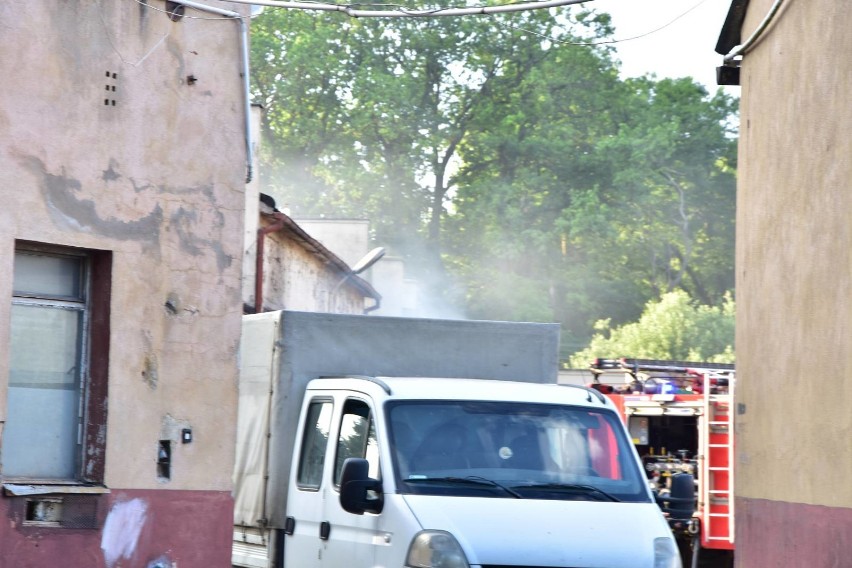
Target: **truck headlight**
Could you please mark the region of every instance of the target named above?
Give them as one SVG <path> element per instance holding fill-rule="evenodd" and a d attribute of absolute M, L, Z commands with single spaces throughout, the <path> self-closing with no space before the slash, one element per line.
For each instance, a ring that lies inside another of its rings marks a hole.
<path fill-rule="evenodd" d="M 678 549 L 672 537 L 663 537 L 654 539 L 654 568 L 682 568 L 682 565 Z"/>
<path fill-rule="evenodd" d="M 405 565 L 410 568 L 469 568 L 469 564 L 457 540 L 449 532 L 436 530 L 425 530 L 416 534 L 411 543 L 408 552 Z"/>

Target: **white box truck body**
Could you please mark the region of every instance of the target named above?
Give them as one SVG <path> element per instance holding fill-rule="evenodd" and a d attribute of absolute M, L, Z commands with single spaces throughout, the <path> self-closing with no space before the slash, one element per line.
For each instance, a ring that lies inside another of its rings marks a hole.
<path fill-rule="evenodd" d="M 381 567 L 446 568 L 546 567 L 579 568 L 680 568 L 680 562 L 671 532 L 649 489 L 640 462 L 613 404 L 593 390 L 556 384 L 558 328 L 552 325 L 386 318 L 275 311 L 244 318 L 235 492 L 234 565 L 260 568 Z"/>

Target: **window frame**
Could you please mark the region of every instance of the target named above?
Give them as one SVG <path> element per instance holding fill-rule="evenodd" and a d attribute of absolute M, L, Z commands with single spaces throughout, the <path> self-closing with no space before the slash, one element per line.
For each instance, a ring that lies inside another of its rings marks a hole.
<path fill-rule="evenodd" d="M 357 397 L 347 397 L 343 404 L 341 412 L 338 418 L 336 438 L 334 442 L 334 455 L 332 477 L 332 484 L 336 491 L 340 491 L 340 479 L 343 463 L 347 457 L 360 457 L 367 460 L 371 441 L 370 435 L 373 434 L 373 441 L 377 450 L 380 448 L 376 420 L 376 414 L 373 407 L 367 400 Z M 361 416 L 366 422 L 367 430 L 364 434 L 362 450 L 358 456 L 348 456 L 341 457 L 342 443 L 342 430 L 347 416 Z M 366 416 L 348 410 L 355 404 L 362 405 L 367 411 Z M 375 466 L 376 479 L 381 479 L 380 455 L 377 455 Z"/>
<path fill-rule="evenodd" d="M 88 485 L 103 484 L 105 472 L 107 412 L 109 370 L 111 293 L 112 285 L 112 255 L 111 251 L 52 245 L 16 239 L 14 251 L 15 258 L 20 253 L 62 258 L 80 259 L 80 298 L 69 301 L 69 298 L 27 292 L 12 292 L 9 305 L 68 307 L 82 311 L 81 332 L 77 348 L 77 356 L 80 362 L 79 395 L 80 420 L 78 427 L 73 478 L 61 479 L 13 476 L 6 476 L 0 469 L 0 478 L 5 482 L 25 481 L 29 482 L 42 481 L 44 485 L 56 484 L 67 485 Z M 9 321 L 10 341 L 14 332 Z"/>
<path fill-rule="evenodd" d="M 318 492 L 322 486 L 328 457 L 334 419 L 335 403 L 333 398 L 325 396 L 312 398 L 307 402 L 302 423 L 302 431 L 299 441 L 299 457 L 296 467 L 295 476 L 296 486 L 299 490 L 311 492 Z M 309 436 L 313 437 L 319 423 L 323 417 L 324 405 L 328 405 L 327 427 L 328 431 L 319 464 L 319 471 L 311 473 L 305 471 L 305 467 L 309 458 Z M 315 419 L 311 421 L 312 411 L 316 406 L 319 410 Z M 311 482 L 317 477 L 316 483 Z M 318 473 L 318 477 L 313 473 Z"/>

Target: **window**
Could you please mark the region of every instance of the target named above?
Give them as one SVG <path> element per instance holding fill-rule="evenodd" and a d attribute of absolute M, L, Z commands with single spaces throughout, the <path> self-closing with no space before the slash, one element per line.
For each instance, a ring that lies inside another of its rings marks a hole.
<path fill-rule="evenodd" d="M 399 493 L 445 495 L 490 495 L 496 498 L 511 498 L 512 494 L 503 487 L 529 498 L 544 499 L 577 499 L 577 494 L 566 486 L 592 487 L 628 502 L 649 502 L 646 479 L 636 463 L 633 450 L 617 414 L 611 410 L 558 404 L 539 404 L 505 401 L 395 401 L 387 403 L 390 448 L 396 465 L 397 487 Z M 436 482 L 449 477 L 454 479 L 475 477 L 499 483 L 491 488 L 481 484 Z"/>
<path fill-rule="evenodd" d="M 327 449 L 332 410 L 332 403 L 328 401 L 312 401 L 309 407 L 305 422 L 297 479 L 297 483 L 300 488 L 314 490 L 319 489 L 322 479 L 323 468 Z"/>
<path fill-rule="evenodd" d="M 369 407 L 365 402 L 351 398 L 344 405 L 341 420 L 341 425 L 337 445 L 337 451 L 334 474 L 334 484 L 338 487 L 344 461 L 348 458 L 366 458 L 369 463 L 369 476 L 373 478 L 379 478 L 378 449 L 374 422 Z"/>
<path fill-rule="evenodd" d="M 8 410 L 0 452 L 3 479 L 37 479 L 47 481 L 101 482 L 103 478 L 109 333 L 109 292 L 111 273 L 111 255 L 107 252 L 49 248 L 27 243 L 18 243 L 14 259 L 13 292 L 10 321 L 10 352 L 7 403 Z"/>

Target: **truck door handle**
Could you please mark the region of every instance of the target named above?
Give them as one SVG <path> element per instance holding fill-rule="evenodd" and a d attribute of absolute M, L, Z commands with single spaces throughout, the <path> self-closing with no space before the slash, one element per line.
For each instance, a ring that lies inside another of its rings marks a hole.
<path fill-rule="evenodd" d="M 296 518 L 289 516 L 285 518 L 284 533 L 287 535 L 293 535 L 295 530 Z"/>
<path fill-rule="evenodd" d="M 320 540 L 328 540 L 330 534 L 331 526 L 328 521 L 324 521 L 320 523 L 319 535 Z"/>

